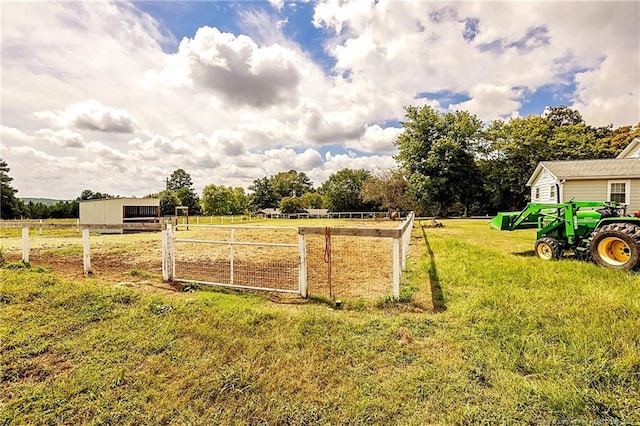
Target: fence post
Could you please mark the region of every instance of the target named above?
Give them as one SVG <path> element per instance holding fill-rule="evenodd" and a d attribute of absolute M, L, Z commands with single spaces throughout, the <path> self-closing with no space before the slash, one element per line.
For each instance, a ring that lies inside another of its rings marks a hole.
<path fill-rule="evenodd" d="M 400 250 L 400 241 L 401 237 L 397 237 L 393 239 L 393 298 L 398 300 L 400 296 L 401 267 Z"/>
<path fill-rule="evenodd" d="M 174 257 L 173 249 L 174 245 L 172 243 L 173 233 L 172 229 L 171 224 L 167 224 L 167 226 L 162 232 L 162 261 L 163 281 L 172 281 L 174 277 L 174 273 L 175 269 L 174 264 Z"/>
<path fill-rule="evenodd" d="M 43 235 L 43 231 L 42 227 L 43 221 L 42 219 L 39 220 L 40 225 L 39 234 L 41 238 Z"/>
<path fill-rule="evenodd" d="M 89 275 L 91 272 L 90 249 L 89 236 L 89 229 L 82 229 L 83 247 L 83 260 L 84 274 Z"/>
<path fill-rule="evenodd" d="M 27 227 L 23 227 L 22 230 L 22 259 L 23 263 L 28 263 L 29 261 L 29 240 L 28 242 L 29 234 L 29 228 Z"/>
<path fill-rule="evenodd" d="M 303 234 L 298 234 L 299 246 L 299 291 L 302 297 L 307 298 L 308 294 L 307 273 L 307 267 L 306 244 L 306 236 Z"/>
<path fill-rule="evenodd" d="M 234 233 L 235 229 L 233 227 L 231 230 L 230 242 L 232 243 L 230 246 L 230 284 L 233 285 L 234 283 L 234 244 L 233 246 L 234 238 Z"/>

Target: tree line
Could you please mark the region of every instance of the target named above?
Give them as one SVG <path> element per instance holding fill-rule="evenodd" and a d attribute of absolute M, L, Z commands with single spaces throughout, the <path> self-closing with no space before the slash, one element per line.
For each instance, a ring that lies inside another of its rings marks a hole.
<path fill-rule="evenodd" d="M 361 169 L 343 169 L 333 174 L 316 189 L 305 172 L 292 170 L 257 179 L 247 188 L 210 184 L 198 195 L 194 189 L 191 177 L 184 169 L 176 169 L 165 181 L 165 190 L 145 196 L 159 198 L 161 215 L 174 215 L 178 206 L 187 207 L 190 215 L 237 215 L 269 208 L 278 208 L 284 213 L 299 213 L 306 209 L 326 208 L 330 211 L 351 211 L 414 210 L 419 214 L 436 216 L 447 215 L 483 215 L 505 210 L 520 210 L 529 200 L 529 191 L 525 184 L 540 161 L 613 158 L 635 138 L 640 136 L 640 124 L 616 128 L 612 126 L 596 127 L 588 125 L 577 111 L 564 106 L 546 109 L 544 114 L 506 120 L 496 120 L 485 126 L 476 116 L 465 111 L 442 112 L 428 106 L 421 107 L 407 106 L 402 124 L 404 130 L 395 142 L 398 149 L 397 167 L 373 172 Z M 60 201 L 53 205 L 32 202 L 24 203 L 16 197 L 7 163 L 0 158 L 1 218 L 53 218 L 78 217 L 78 201 L 114 197 L 109 194 L 84 190 L 74 201 Z"/>

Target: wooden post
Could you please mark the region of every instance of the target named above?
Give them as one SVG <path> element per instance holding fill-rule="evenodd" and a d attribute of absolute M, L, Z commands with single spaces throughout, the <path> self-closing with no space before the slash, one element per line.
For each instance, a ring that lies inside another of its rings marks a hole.
<path fill-rule="evenodd" d="M 230 284 L 234 285 L 234 246 L 232 243 L 230 246 Z M 230 242 L 233 243 L 234 241 L 234 233 L 235 229 L 232 228 L 231 231 Z"/>
<path fill-rule="evenodd" d="M 167 228 L 161 231 L 161 253 L 162 269 L 163 281 L 169 281 L 169 276 L 167 268 Z"/>
<path fill-rule="evenodd" d="M 307 267 L 306 244 L 306 237 L 303 233 L 298 235 L 299 245 L 299 291 L 302 297 L 307 298 L 308 294 L 307 273 Z"/>
<path fill-rule="evenodd" d="M 87 275 L 91 273 L 90 247 L 89 238 L 89 229 L 82 229 L 83 247 L 83 258 L 84 274 Z"/>
<path fill-rule="evenodd" d="M 43 231 L 42 226 L 43 221 L 41 218 L 39 221 L 40 225 L 39 232 L 40 237 L 44 236 L 43 235 Z"/>
<path fill-rule="evenodd" d="M 400 296 L 401 267 L 400 252 L 400 237 L 398 237 L 393 239 L 393 295 L 394 299 L 398 300 Z"/>
<path fill-rule="evenodd" d="M 173 246 L 172 242 L 173 234 L 171 224 L 167 224 L 166 229 L 162 230 L 162 261 L 163 281 L 172 281 L 174 277 L 174 263 Z"/>
<path fill-rule="evenodd" d="M 22 230 L 22 259 L 23 263 L 29 263 L 29 228 L 27 227 L 23 227 Z"/>

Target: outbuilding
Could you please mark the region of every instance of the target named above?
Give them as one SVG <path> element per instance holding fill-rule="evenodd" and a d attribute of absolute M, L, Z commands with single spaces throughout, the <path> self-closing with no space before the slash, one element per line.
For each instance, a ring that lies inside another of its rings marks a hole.
<path fill-rule="evenodd" d="M 155 198 L 113 198 L 111 199 L 101 199 L 81 201 L 79 204 L 79 218 L 80 224 L 113 224 L 136 223 L 158 223 L 160 220 L 160 212 L 159 199 Z M 123 229 L 105 229 L 96 231 L 103 233 L 123 233 Z"/>

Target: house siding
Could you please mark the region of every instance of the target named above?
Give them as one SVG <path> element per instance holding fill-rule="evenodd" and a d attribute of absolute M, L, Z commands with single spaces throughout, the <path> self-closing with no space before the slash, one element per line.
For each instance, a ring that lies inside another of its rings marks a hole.
<path fill-rule="evenodd" d="M 631 179 L 630 182 L 630 202 L 628 210 L 628 214 L 632 214 L 637 211 L 640 211 L 640 179 Z"/>
<path fill-rule="evenodd" d="M 607 201 L 608 182 L 614 180 L 620 179 L 595 179 L 593 180 L 584 180 L 566 181 L 563 186 L 563 200 L 568 201 L 572 199 L 582 201 Z M 628 213 L 632 213 L 636 211 L 640 210 L 640 179 L 630 179 L 630 203 L 628 209 Z"/>
<path fill-rule="evenodd" d="M 566 181 L 563 185 L 563 200 L 568 201 L 572 199 L 578 201 L 606 201 L 607 197 L 607 180 L 601 180 L 598 179 L 594 180 L 586 180 Z"/>
<path fill-rule="evenodd" d="M 531 202 L 548 203 L 550 202 L 555 203 L 557 202 L 557 198 L 551 196 L 551 188 L 555 186 L 558 182 L 556 178 L 549 172 L 544 168 L 536 180 L 531 186 Z M 536 188 L 539 188 L 539 197 L 536 197 Z"/>

